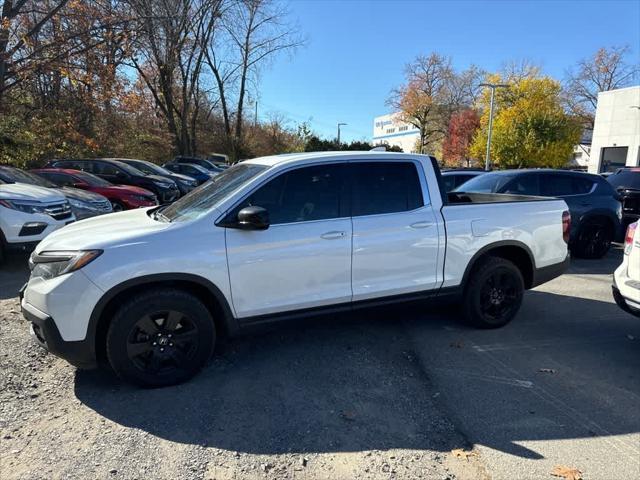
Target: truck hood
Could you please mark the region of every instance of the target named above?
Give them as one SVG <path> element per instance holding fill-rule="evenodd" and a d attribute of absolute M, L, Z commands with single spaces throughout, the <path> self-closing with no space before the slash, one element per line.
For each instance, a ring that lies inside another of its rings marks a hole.
<path fill-rule="evenodd" d="M 140 241 L 152 234 L 160 232 L 179 225 L 152 220 L 147 213 L 148 209 L 137 209 L 94 217 L 68 225 L 63 228 L 52 233 L 37 245 L 37 252 L 56 250 L 75 250 L 112 248 L 125 244 Z"/>
<path fill-rule="evenodd" d="M 36 201 L 45 203 L 60 202 L 65 201 L 65 196 L 61 193 L 53 189 L 28 184 L 20 183 L 15 183 L 11 184 L 4 184 L 0 185 L 0 199 L 15 200 Z"/>

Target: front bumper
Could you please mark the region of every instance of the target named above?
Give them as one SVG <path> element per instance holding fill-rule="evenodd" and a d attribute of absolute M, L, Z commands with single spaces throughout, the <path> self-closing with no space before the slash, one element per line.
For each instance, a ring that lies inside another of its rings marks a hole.
<path fill-rule="evenodd" d="M 52 317 L 26 302 L 22 296 L 26 285 L 20 292 L 22 312 L 25 319 L 31 323 L 31 333 L 34 339 L 39 345 L 55 355 L 64 359 L 76 367 L 87 369 L 97 367 L 96 355 L 93 343 L 85 340 L 81 341 L 64 341 Z"/>

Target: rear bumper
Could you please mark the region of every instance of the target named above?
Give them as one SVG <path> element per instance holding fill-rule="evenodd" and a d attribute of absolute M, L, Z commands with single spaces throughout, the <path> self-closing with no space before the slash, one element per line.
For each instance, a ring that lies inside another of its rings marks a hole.
<path fill-rule="evenodd" d="M 564 261 L 559 263 L 540 268 L 534 270 L 531 288 L 532 288 L 547 282 L 561 275 L 566 272 L 569 267 L 570 263 L 570 257 L 568 254 Z"/>
<path fill-rule="evenodd" d="M 612 291 L 613 297 L 617 305 L 623 310 L 639 318 L 640 318 L 640 304 L 635 303 L 630 300 L 625 298 L 620 292 L 620 291 L 615 284 L 612 287 Z"/>
<path fill-rule="evenodd" d="M 73 365 L 77 367 L 87 369 L 97 367 L 96 355 L 92 342 L 86 341 L 64 341 L 62 338 L 53 318 L 24 301 L 20 292 L 22 312 L 25 319 L 31 323 L 31 331 L 33 339 L 42 347 L 51 353 L 66 360 Z"/>

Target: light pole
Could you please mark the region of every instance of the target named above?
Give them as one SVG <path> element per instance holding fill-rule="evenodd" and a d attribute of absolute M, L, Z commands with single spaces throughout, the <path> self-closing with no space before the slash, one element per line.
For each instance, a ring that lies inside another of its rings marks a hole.
<path fill-rule="evenodd" d="M 348 124 L 346 123 L 339 123 L 341 122 L 337 123 L 337 140 L 338 148 L 340 148 L 340 142 L 341 132 L 340 128 L 341 126 L 345 126 Z"/>
<path fill-rule="evenodd" d="M 495 90 L 498 88 L 508 88 L 509 85 L 505 84 L 482 83 L 478 86 L 491 88 L 490 107 L 487 144 L 485 162 L 485 169 L 486 171 L 490 170 L 491 165 L 490 158 L 490 148 L 492 132 L 492 128 L 494 109 L 494 102 Z"/>

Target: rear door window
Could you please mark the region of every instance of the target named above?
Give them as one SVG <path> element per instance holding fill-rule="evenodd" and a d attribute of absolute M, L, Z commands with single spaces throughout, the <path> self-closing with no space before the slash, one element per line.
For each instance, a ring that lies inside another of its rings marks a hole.
<path fill-rule="evenodd" d="M 505 193 L 521 195 L 540 195 L 539 179 L 539 175 L 533 174 L 525 174 L 516 176 L 511 182 L 509 182 L 502 193 Z"/>
<path fill-rule="evenodd" d="M 592 190 L 594 182 L 588 179 L 579 177 L 574 175 L 562 174 L 544 174 L 541 186 L 542 195 L 547 196 L 563 196 L 587 194 Z"/>
<path fill-rule="evenodd" d="M 402 212 L 414 210 L 424 205 L 424 201 L 417 169 L 415 164 L 411 162 L 357 162 L 352 164 L 352 216 L 359 216 Z"/>

